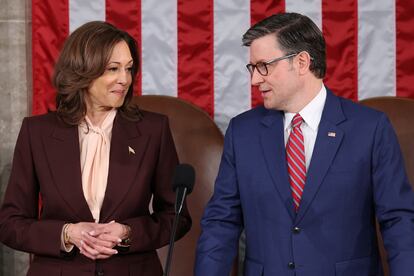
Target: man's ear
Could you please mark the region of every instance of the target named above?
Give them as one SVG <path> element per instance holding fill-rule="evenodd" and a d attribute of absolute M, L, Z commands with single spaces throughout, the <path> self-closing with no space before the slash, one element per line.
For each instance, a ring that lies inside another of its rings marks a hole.
<path fill-rule="evenodd" d="M 302 51 L 296 56 L 299 72 L 300 75 L 303 75 L 309 72 L 310 70 L 311 57 L 308 52 L 304 51 Z"/>

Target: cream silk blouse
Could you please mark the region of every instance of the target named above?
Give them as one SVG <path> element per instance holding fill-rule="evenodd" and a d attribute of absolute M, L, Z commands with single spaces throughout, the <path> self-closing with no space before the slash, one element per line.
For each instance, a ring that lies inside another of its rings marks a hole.
<path fill-rule="evenodd" d="M 107 185 L 107 180 L 109 168 L 109 159 L 112 130 L 114 120 L 117 113 L 115 108 L 108 113 L 101 126 L 94 126 L 88 117 L 89 116 L 85 116 L 85 120 L 80 123 L 78 127 L 80 150 L 80 158 L 82 181 L 82 187 L 84 195 L 95 222 L 99 222 L 100 213 Z M 61 247 L 64 251 L 68 252 L 73 249 L 73 245 L 69 246 L 65 245 L 63 237 L 63 228 L 62 230 Z"/>

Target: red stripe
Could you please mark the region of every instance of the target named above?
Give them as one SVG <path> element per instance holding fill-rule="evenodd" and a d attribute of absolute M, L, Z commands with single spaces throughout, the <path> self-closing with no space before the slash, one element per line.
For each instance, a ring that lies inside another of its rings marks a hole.
<path fill-rule="evenodd" d="M 68 0 L 32 0 L 32 67 L 33 87 L 32 110 L 33 115 L 45 113 L 49 110 L 55 109 L 55 90 L 51 83 L 51 78 L 53 73 L 54 65 L 64 41 L 69 32 L 68 7 Z"/>
<path fill-rule="evenodd" d="M 322 3 L 323 32 L 325 36 L 327 47 L 327 72 L 325 82 L 336 94 L 354 100 L 358 99 L 358 47 L 358 16 L 357 1 L 351 0 L 323 0 Z"/>
<path fill-rule="evenodd" d="M 294 199 L 298 202 L 300 202 L 300 200 L 299 196 L 297 196 L 292 190 L 292 195 Z M 295 191 L 296 191 L 300 194 L 301 194 L 300 191 L 299 191 L 295 189 Z"/>
<path fill-rule="evenodd" d="M 396 65 L 396 80 L 397 96 L 414 98 L 414 91 L 413 87 L 414 79 L 414 72 L 413 68 L 414 60 L 414 53 L 413 49 L 414 35 L 413 29 L 414 23 L 414 6 L 412 1 L 402 0 L 397 0 L 396 3 Z"/>
<path fill-rule="evenodd" d="M 285 11 L 285 0 L 251 0 L 251 5 L 250 9 L 251 17 L 251 24 L 253 25 L 256 23 L 273 14 L 283 12 Z M 257 87 L 252 86 L 251 99 L 251 106 L 254 107 L 263 103 L 263 100 L 261 96 L 260 92 Z"/>
<path fill-rule="evenodd" d="M 290 149 L 288 151 L 289 157 L 288 155 L 289 161 L 295 161 L 296 164 L 293 164 L 294 167 L 300 168 L 306 173 L 305 159 L 303 155 L 297 153 L 296 151 L 292 149 L 292 145 L 288 145 L 290 146 Z M 296 152 L 296 156 L 295 153 L 295 151 Z M 301 173 L 302 175 L 304 174 L 302 173 Z"/>
<path fill-rule="evenodd" d="M 303 141 L 304 141 L 303 135 L 301 131 L 298 131 L 294 129 L 291 133 L 292 133 L 290 137 L 296 142 L 297 142 L 298 148 L 299 146 L 302 150 L 304 147 Z"/>
<path fill-rule="evenodd" d="M 179 0 L 177 4 L 178 19 L 177 24 L 178 32 L 177 36 L 178 50 L 178 96 L 195 104 L 202 108 L 212 116 L 214 112 L 214 19 L 213 0 Z"/>
<path fill-rule="evenodd" d="M 295 199 L 296 199 L 299 203 L 302 196 L 303 192 L 298 188 L 299 187 L 295 185 L 294 182 L 289 183 L 291 184 L 292 194 Z M 296 191 L 296 193 L 293 192 Z"/>
<path fill-rule="evenodd" d="M 296 155 L 300 157 L 301 158 L 303 157 L 303 153 L 302 155 L 301 150 L 303 151 L 303 147 L 302 149 L 297 147 L 293 142 L 293 140 L 295 140 L 294 142 L 297 144 L 301 143 L 292 137 L 290 137 L 289 142 L 289 149 L 293 154 L 293 152 L 297 154 Z"/>
<path fill-rule="evenodd" d="M 300 199 L 293 191 L 292 194 L 294 198 L 297 202 L 300 202 Z M 295 205 L 296 205 L 296 204 L 295 203 Z"/>
<path fill-rule="evenodd" d="M 285 0 L 251 0 L 251 6 L 250 10 L 251 14 L 251 24 L 253 25 L 256 23 L 273 14 L 283 12 L 285 11 Z"/>
<path fill-rule="evenodd" d="M 303 193 L 293 181 L 290 182 L 292 191 L 293 189 L 292 193 L 293 197 L 299 201 L 300 203 L 300 197 L 301 199 L 302 193 Z M 297 194 L 293 192 L 294 191 L 298 192 L 297 193 Z M 303 188 L 302 189 L 303 191 Z"/>
<path fill-rule="evenodd" d="M 138 45 L 138 51 L 141 52 L 141 0 L 125 0 L 121 1 L 117 0 L 106 0 L 106 21 L 127 32 L 137 41 Z M 141 90 L 142 76 L 140 72 L 137 77 L 136 81 L 134 85 L 134 94 L 139 95 L 142 93 Z M 141 68 L 142 62 L 140 57 L 140 64 L 139 68 Z"/>
<path fill-rule="evenodd" d="M 295 180 L 298 185 L 303 189 L 306 176 L 303 176 L 303 174 L 299 173 L 296 166 L 295 168 L 294 164 L 292 167 L 293 168 L 288 167 L 289 169 L 288 170 L 290 178 Z M 290 163 L 291 164 L 292 166 L 292 163 Z M 292 186 L 294 186 L 293 184 Z"/>
<path fill-rule="evenodd" d="M 289 165 L 290 163 L 291 167 L 291 169 L 288 165 L 289 171 L 293 171 L 297 173 L 298 177 L 299 177 L 304 180 L 305 178 L 306 180 L 306 175 L 303 174 L 304 171 L 306 171 L 306 167 L 304 165 L 305 160 L 300 160 L 297 158 L 293 156 L 295 155 L 291 152 L 289 152 L 288 160 L 287 160 Z M 299 165 L 296 165 L 297 164 Z"/>
<path fill-rule="evenodd" d="M 303 191 L 304 187 L 305 180 L 299 179 L 290 171 L 289 170 L 290 176 L 290 183 L 291 189 L 296 191 L 300 197 L 301 196 L 302 196 Z M 300 190 L 301 188 L 302 190 L 302 191 Z"/>
<path fill-rule="evenodd" d="M 289 141 L 286 148 L 287 154 L 287 162 L 297 171 L 299 175 L 305 179 L 307 175 L 303 174 L 306 173 L 305 156 L 296 149 L 291 141 L 289 139 Z M 302 171 L 298 171 L 295 169 L 302 169 Z M 295 156 L 294 152 L 295 153 L 297 154 Z"/>

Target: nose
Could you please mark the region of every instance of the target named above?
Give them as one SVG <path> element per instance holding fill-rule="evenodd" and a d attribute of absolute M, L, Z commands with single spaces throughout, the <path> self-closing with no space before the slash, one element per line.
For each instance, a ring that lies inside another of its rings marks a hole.
<path fill-rule="evenodd" d="M 259 73 L 258 73 L 257 69 L 255 69 L 252 74 L 251 77 L 251 83 L 253 86 L 257 86 L 261 84 L 264 80 L 262 75 Z"/>
<path fill-rule="evenodd" d="M 123 70 L 119 70 L 118 76 L 117 80 L 119 84 L 125 85 L 127 84 L 130 77 L 130 72 L 128 70 L 124 69 Z"/>

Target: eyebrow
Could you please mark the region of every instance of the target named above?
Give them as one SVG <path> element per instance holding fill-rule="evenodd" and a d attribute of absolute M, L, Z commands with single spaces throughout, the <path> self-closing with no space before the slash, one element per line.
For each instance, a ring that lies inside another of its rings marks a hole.
<path fill-rule="evenodd" d="M 249 64 L 255 64 L 260 63 L 260 62 L 264 63 L 268 60 L 264 59 L 260 59 L 258 60 L 254 63 L 253 63 L 251 60 Z"/>
<path fill-rule="evenodd" d="M 121 62 L 113 61 L 109 61 L 108 64 L 114 63 L 117 64 L 121 64 Z M 133 63 L 133 62 L 132 58 L 131 60 L 127 62 L 127 64 L 132 63 Z"/>

